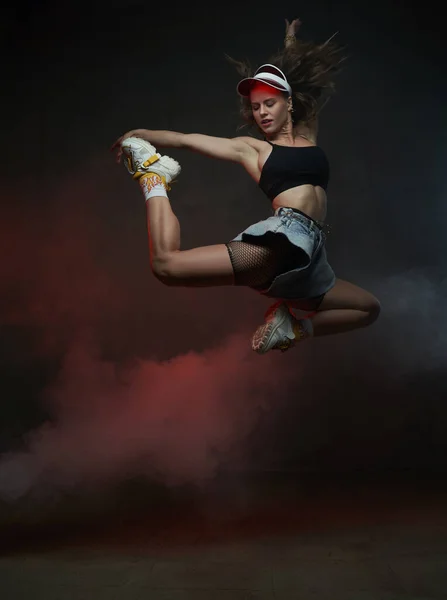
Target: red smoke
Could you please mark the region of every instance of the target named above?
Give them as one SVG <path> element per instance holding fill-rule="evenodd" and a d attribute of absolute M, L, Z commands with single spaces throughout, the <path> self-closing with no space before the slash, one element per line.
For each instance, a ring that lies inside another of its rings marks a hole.
<path fill-rule="evenodd" d="M 192 353 L 162 362 L 140 360 L 131 366 L 122 367 L 99 358 L 85 340 L 72 347 L 57 380 L 45 391 L 45 401 L 55 419 L 29 436 L 27 452 L 5 457 L 0 468 L 0 492 L 6 495 L 21 495 L 36 486 L 46 485 L 65 488 L 111 484 L 136 475 L 146 475 L 171 485 L 192 482 L 199 484 L 212 477 L 222 463 L 243 460 L 243 440 L 255 425 L 261 410 L 266 410 L 274 400 L 278 373 L 268 369 L 259 369 L 259 357 L 252 355 L 244 338 L 232 337 L 219 348 L 200 354 Z"/>
<path fill-rule="evenodd" d="M 58 356 L 63 359 L 61 369 L 55 381 L 48 384 L 40 399 L 52 419 L 28 435 L 22 452 L 4 455 L 0 464 L 0 496 L 18 497 L 35 488 L 65 488 L 101 485 L 142 474 L 170 483 L 203 482 L 212 476 L 224 461 L 243 460 L 243 441 L 255 424 L 260 410 L 268 406 L 277 386 L 278 371 L 269 370 L 273 358 L 253 356 L 249 344 L 249 330 L 242 336 L 224 337 L 217 348 L 200 353 L 187 351 L 169 360 L 146 359 L 138 348 L 117 360 L 104 344 L 104 337 L 132 340 L 132 314 L 144 306 L 153 321 L 145 325 L 142 337 L 156 347 L 166 340 L 174 351 L 178 339 L 189 349 L 195 341 L 193 323 L 206 328 L 206 318 L 210 319 L 231 335 L 239 330 L 244 310 L 238 313 L 239 322 L 227 318 L 215 306 L 194 306 L 195 299 L 181 290 L 164 288 L 150 276 L 147 245 L 144 239 L 144 257 L 129 290 L 123 283 L 123 271 L 108 257 L 117 244 L 123 244 L 122 252 L 133 253 L 115 235 L 111 241 L 107 221 L 97 217 L 94 178 L 59 187 L 45 207 L 16 201 L 3 220 L 0 235 L 3 257 L 0 274 L 4 288 L 2 312 L 4 324 L 37 331 L 36 347 L 15 350 L 39 357 Z M 190 337 L 179 336 L 180 325 L 189 328 Z M 169 299 L 172 314 L 167 314 L 164 296 Z M 152 286 L 156 293 L 148 293 L 145 285 Z M 139 236 L 145 235 L 144 220 Z M 226 304 L 220 291 L 220 305 Z"/>

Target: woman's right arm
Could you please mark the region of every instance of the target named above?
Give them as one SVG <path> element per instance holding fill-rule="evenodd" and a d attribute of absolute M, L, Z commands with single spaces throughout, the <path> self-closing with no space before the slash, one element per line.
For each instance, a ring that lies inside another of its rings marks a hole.
<path fill-rule="evenodd" d="M 189 149 L 217 159 L 226 160 L 242 163 L 248 158 L 258 152 L 253 145 L 246 142 L 252 138 L 223 138 L 200 134 L 186 134 L 172 131 L 158 130 L 135 130 L 129 134 L 145 139 L 157 147 L 169 147 Z M 131 136 L 127 133 L 121 140 Z M 254 144 L 259 141 L 253 140 Z"/>
<path fill-rule="evenodd" d="M 250 145 L 242 138 L 223 138 L 199 134 L 184 134 L 182 140 L 183 144 L 182 147 L 195 151 L 213 158 L 235 162 L 243 164 L 258 154 L 254 147 Z"/>

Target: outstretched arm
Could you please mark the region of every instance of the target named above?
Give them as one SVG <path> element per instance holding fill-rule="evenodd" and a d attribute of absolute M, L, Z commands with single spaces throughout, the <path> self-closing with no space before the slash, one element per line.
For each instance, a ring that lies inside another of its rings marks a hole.
<path fill-rule="evenodd" d="M 130 131 L 120 138 L 113 144 L 112 149 L 117 151 L 117 162 L 119 162 L 122 154 L 121 148 L 121 144 L 123 140 L 129 137 L 139 137 L 148 141 L 157 147 L 186 148 L 206 155 L 214 158 L 236 162 L 240 163 L 244 163 L 258 153 L 257 152 L 254 145 L 259 141 L 254 139 L 252 144 L 248 143 L 249 138 L 232 138 L 234 139 L 216 137 L 200 134 L 186 134 L 177 132 L 162 130 L 154 130 L 138 129 Z"/>

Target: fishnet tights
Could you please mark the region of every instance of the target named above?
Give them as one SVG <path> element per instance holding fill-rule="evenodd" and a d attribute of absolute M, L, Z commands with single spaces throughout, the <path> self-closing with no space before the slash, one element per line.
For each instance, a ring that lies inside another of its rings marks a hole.
<path fill-rule="evenodd" d="M 235 285 L 247 286 L 258 289 L 266 289 L 277 275 L 298 267 L 303 258 L 303 251 L 297 250 L 286 241 L 276 242 L 271 241 L 268 246 L 262 245 L 257 245 L 240 241 L 232 241 L 226 244 L 234 271 Z"/>

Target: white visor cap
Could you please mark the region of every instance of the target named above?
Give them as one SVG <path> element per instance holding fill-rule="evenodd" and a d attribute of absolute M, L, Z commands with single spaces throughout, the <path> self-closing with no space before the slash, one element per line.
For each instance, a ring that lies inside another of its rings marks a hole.
<path fill-rule="evenodd" d="M 257 82 L 262 82 L 283 92 L 286 92 L 292 95 L 292 89 L 283 72 L 277 67 L 271 64 L 265 64 L 258 68 L 254 76 L 249 78 L 242 79 L 237 86 L 237 90 L 238 94 L 244 97 L 248 97 L 253 86 Z"/>

